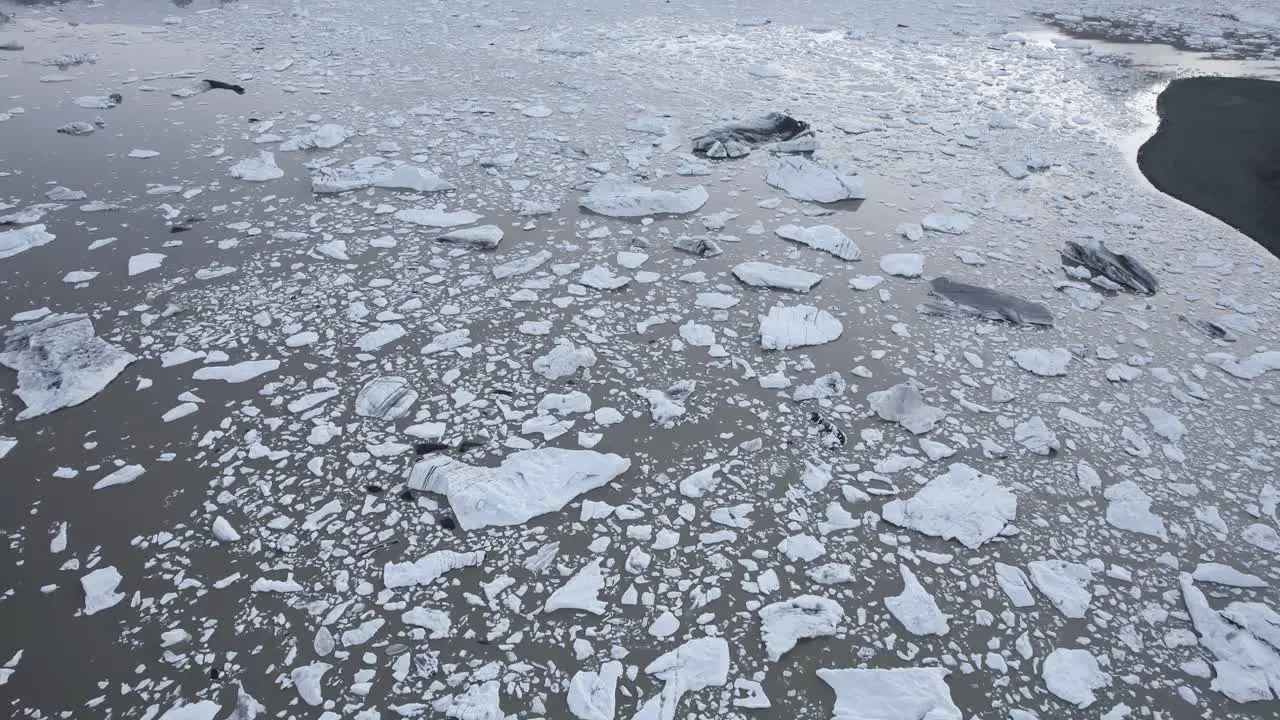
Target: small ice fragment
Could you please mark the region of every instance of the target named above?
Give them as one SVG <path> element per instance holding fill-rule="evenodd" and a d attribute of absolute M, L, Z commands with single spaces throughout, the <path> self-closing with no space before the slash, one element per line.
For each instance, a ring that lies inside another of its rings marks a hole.
<path fill-rule="evenodd" d="M 597 615 L 603 614 L 607 608 L 606 604 L 597 597 L 605 582 L 600 560 L 596 559 L 584 566 L 559 588 L 553 592 L 544 604 L 543 611 L 548 613 L 563 609 L 580 610 Z"/>
<path fill-rule="evenodd" d="M 383 376 L 371 380 L 363 386 L 355 401 L 355 411 L 357 415 L 385 420 L 395 420 L 406 415 L 418 398 L 418 393 L 411 388 L 405 378 L 397 376 Z"/>
<path fill-rule="evenodd" d="M 836 697 L 833 709 L 833 720 L 960 720 L 964 717 L 951 698 L 950 689 L 945 680 L 950 671 L 940 667 L 908 667 L 888 669 L 817 669 L 817 675 L 835 691 Z"/>
<path fill-rule="evenodd" d="M 1028 562 L 1028 569 L 1031 580 L 1039 591 L 1049 598 L 1052 604 L 1067 618 L 1083 618 L 1092 598 L 1088 585 L 1092 580 L 1092 572 L 1087 566 L 1057 559 Z"/>
<path fill-rule="evenodd" d="M 883 420 L 899 423 L 903 428 L 917 435 L 927 433 L 946 416 L 945 411 L 925 404 L 923 396 L 913 380 L 893 386 L 887 390 L 870 393 L 867 398 L 871 409 Z"/>
<path fill-rule="evenodd" d="M 454 230 L 437 237 L 438 242 L 476 249 L 489 250 L 497 248 L 504 236 L 502 228 L 496 225 L 483 225 L 475 227 Z"/>
<path fill-rule="evenodd" d="M 109 487 L 127 484 L 132 482 L 142 476 L 145 472 L 145 468 L 140 465 L 125 465 L 100 479 L 93 485 L 92 489 L 97 490 Z"/>
<path fill-rule="evenodd" d="M 383 581 L 386 588 L 391 589 L 421 585 L 430 585 L 442 577 L 445 573 L 462 568 L 479 566 L 483 563 L 486 553 L 482 551 L 460 553 L 450 550 L 438 550 L 424 556 L 416 561 L 385 563 L 383 570 Z"/>

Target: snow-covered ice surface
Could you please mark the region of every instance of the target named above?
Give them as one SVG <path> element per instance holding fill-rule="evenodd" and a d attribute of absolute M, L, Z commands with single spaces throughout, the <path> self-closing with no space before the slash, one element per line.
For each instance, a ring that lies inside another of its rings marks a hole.
<path fill-rule="evenodd" d="M 0 597 L 0 678 L 11 717 L 265 718 L 270 717 L 958 719 L 1268 717 L 1280 714 L 1280 531 L 1275 418 L 1280 408 L 1279 262 L 1230 230 L 1152 191 L 1129 166 L 1161 81 L 1178 70 L 1132 62 L 1107 43 L 1048 34 L 1014 2 L 799 4 L 499 0 L 483 3 L 196 0 L 163 7 L 134 2 L 16 6 L 0 33 L 4 93 L 0 185 L 4 365 L 0 370 L 0 520 L 8 545 Z M 1280 25 L 1268 4 L 1049 0 L 1053 24 L 1171 38 L 1229 55 L 1276 46 Z M 694 153 L 695 137 L 783 111 L 814 131 L 725 153 Z M 1125 255 L 1150 276 L 1063 265 L 1068 242 Z M 118 93 L 123 101 L 99 110 L 75 102 Z M 94 130 L 83 136 L 55 132 L 72 121 Z"/>

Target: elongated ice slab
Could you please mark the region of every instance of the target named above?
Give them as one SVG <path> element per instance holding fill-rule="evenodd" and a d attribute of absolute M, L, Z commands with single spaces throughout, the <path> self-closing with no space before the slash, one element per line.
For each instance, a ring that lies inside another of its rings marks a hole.
<path fill-rule="evenodd" d="M 384 585 L 390 589 L 420 585 L 429 585 L 442 577 L 445 573 L 462 568 L 479 566 L 484 560 L 486 552 L 480 551 L 460 553 L 452 550 L 437 550 L 415 561 L 386 563 L 383 570 Z"/>
<path fill-rule="evenodd" d="M 841 165 L 827 166 L 797 155 L 785 155 L 774 158 L 770 163 L 765 174 L 765 182 L 784 191 L 793 199 L 823 203 L 832 203 L 844 200 L 858 200 L 866 198 L 864 183 L 853 169 Z"/>
<path fill-rule="evenodd" d="M 827 252 L 843 260 L 854 261 L 861 257 L 861 249 L 842 230 L 830 225 L 820 225 L 809 227 L 803 227 L 789 224 L 779 227 L 775 232 L 781 238 L 802 244 L 815 249 Z"/>
<path fill-rule="evenodd" d="M 931 294 L 936 300 L 924 305 L 924 309 L 935 314 L 956 315 L 968 314 L 991 320 L 1004 321 L 1017 324 L 1051 326 L 1054 322 L 1052 314 L 1046 306 L 1001 291 L 961 282 L 942 276 L 931 280 Z"/>
<path fill-rule="evenodd" d="M 737 279 L 747 285 L 789 290 L 803 293 L 809 291 L 823 279 L 822 275 L 804 270 L 776 265 L 766 262 L 752 261 L 736 265 L 732 271 Z"/>
<path fill-rule="evenodd" d="M 843 324 L 827 311 L 806 305 L 790 306 L 776 305 L 771 308 L 766 316 L 761 317 L 759 330 L 761 347 L 766 350 L 786 350 L 799 347 L 825 344 L 838 339 L 843 332 Z"/>
<path fill-rule="evenodd" d="M 700 185 L 670 189 L 657 189 L 611 177 L 600 179 L 580 201 L 582 207 L 598 214 L 613 217 L 639 217 L 664 214 L 686 214 L 696 211 L 706 203 L 709 197 L 705 188 Z"/>
<path fill-rule="evenodd" d="M 631 461 L 618 455 L 556 448 L 540 448 L 516 452 L 506 457 L 497 468 L 473 466 L 440 455 L 419 461 L 411 472 L 407 485 L 413 489 L 446 495 L 460 527 L 469 530 L 490 526 L 506 526 L 522 524 L 539 515 L 558 511 L 579 495 L 606 484 L 630 469 Z"/>

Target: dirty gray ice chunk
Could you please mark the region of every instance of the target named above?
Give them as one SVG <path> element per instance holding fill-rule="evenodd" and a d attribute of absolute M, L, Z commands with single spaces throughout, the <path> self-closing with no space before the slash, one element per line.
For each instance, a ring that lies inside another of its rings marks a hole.
<path fill-rule="evenodd" d="M 675 383 L 665 391 L 642 388 L 635 390 L 636 394 L 644 398 L 649 402 L 652 421 L 664 427 L 671 427 L 676 419 L 684 415 L 686 411 L 684 402 L 692 393 L 696 385 L 695 381 L 683 380 Z"/>
<path fill-rule="evenodd" d="M 609 483 L 627 471 L 631 465 L 629 458 L 586 450 L 573 450 L 546 447 L 509 454 L 497 468 L 470 465 L 445 456 L 432 456 L 419 461 L 412 469 L 407 484 L 410 489 L 440 494 L 446 497 L 460 527 L 468 531 L 491 526 L 520 525 L 539 515 L 558 511 L 578 496 Z"/>
<path fill-rule="evenodd" d="M 1239 379 L 1253 380 L 1270 371 L 1280 370 L 1280 351 L 1273 350 L 1255 353 L 1242 361 L 1232 354 L 1226 353 L 1210 353 L 1203 356 L 1206 362 Z"/>
<path fill-rule="evenodd" d="M 1084 617 L 1092 596 L 1088 585 L 1092 580 L 1092 572 L 1086 565 L 1056 559 L 1028 562 L 1028 570 L 1032 582 L 1065 617 L 1078 619 Z"/>
<path fill-rule="evenodd" d="M 1054 322 L 1052 314 L 1046 306 L 1001 291 L 952 280 L 944 275 L 931 280 L 931 294 L 935 300 L 923 305 L 924 309 L 935 314 L 950 315 L 972 314 L 985 319 L 1010 322 L 1014 324 L 1052 326 Z"/>
<path fill-rule="evenodd" d="M 623 672 L 623 664 L 615 659 L 602 664 L 598 672 L 583 670 L 574 674 L 570 681 L 566 699 L 570 712 L 580 720 L 614 720 L 616 709 L 616 685 Z"/>
<path fill-rule="evenodd" d="M 866 198 L 864 183 L 855 170 L 843 165 L 826 166 L 801 156 L 788 155 L 775 157 L 770 163 L 765 175 L 765 182 L 784 191 L 793 199 L 823 203 L 832 203 L 844 200 L 860 200 Z"/>
<path fill-rule="evenodd" d="M 1200 638 L 1200 645 L 1211 652 L 1217 659 L 1213 664 L 1216 675 L 1210 683 L 1210 688 L 1239 703 L 1271 700 L 1280 696 L 1280 649 L 1276 640 L 1265 642 L 1238 622 L 1246 619 L 1233 611 L 1245 603 L 1232 603 L 1223 613 L 1214 609 L 1200 590 L 1194 586 L 1192 575 L 1182 573 L 1179 579 L 1185 604 L 1193 625 Z"/>
<path fill-rule="evenodd" d="M 923 272 L 923 265 L 924 259 L 922 255 L 914 253 L 894 253 L 883 256 L 879 262 L 879 266 L 886 274 L 907 278 L 919 277 Z"/>
<path fill-rule="evenodd" d="M 363 417 L 372 417 L 384 420 L 396 420 L 406 415 L 418 398 L 418 393 L 410 387 L 407 379 L 397 376 L 383 376 L 371 380 L 362 387 L 355 400 L 355 413 Z"/>
<path fill-rule="evenodd" d="M 710 237 L 700 235 L 694 236 L 682 235 L 673 242 L 673 248 L 702 257 L 715 257 L 721 255 L 724 251 L 720 244 Z"/>
<path fill-rule="evenodd" d="M 0 364 L 18 372 L 16 394 L 27 406 L 16 416 L 19 421 L 83 403 L 105 389 L 137 357 L 97 337 L 91 320 L 84 314 L 56 314 L 47 316 L 33 323 L 15 326 L 5 336 L 3 350 L 0 354 Z"/>
<path fill-rule="evenodd" d="M 1088 650 L 1078 649 L 1057 648 L 1045 659 L 1042 668 L 1042 677 L 1048 690 L 1057 697 L 1079 708 L 1086 708 L 1097 700 L 1094 691 L 1107 687 L 1111 682 L 1111 676 L 1100 669 L 1096 658 Z"/>
<path fill-rule="evenodd" d="M 91 123 L 83 121 L 71 121 L 56 128 L 56 132 L 72 136 L 86 136 L 92 134 L 98 127 Z"/>
<path fill-rule="evenodd" d="M 0 259 L 8 258 L 33 248 L 45 245 L 55 239 L 55 235 L 46 231 L 46 224 L 34 224 L 22 228 L 0 232 Z"/>
<path fill-rule="evenodd" d="M 459 229 L 449 232 L 437 237 L 437 242 L 477 249 L 490 250 L 497 248 L 504 236 L 502 228 L 496 225 L 484 225 L 475 227 Z"/>
<path fill-rule="evenodd" d="M 597 182 L 580 200 L 580 205 L 591 212 L 611 217 L 638 217 L 667 214 L 686 214 L 696 211 L 706 203 L 709 196 L 703 185 L 688 186 L 671 189 L 657 189 L 631 182 L 612 176 L 606 176 Z"/>
<path fill-rule="evenodd" d="M 1018 424 L 1015 428 L 1014 439 L 1031 453 L 1046 456 L 1060 449 L 1061 445 L 1054 431 L 1047 426 L 1042 418 L 1038 415 Z"/>
<path fill-rule="evenodd" d="M 560 587 L 552 593 L 544 603 L 543 612 L 548 613 L 563 609 L 579 610 L 597 615 L 603 614 L 608 606 L 597 597 L 604 586 L 605 580 L 600 559 L 595 559 L 584 566 Z"/>
<path fill-rule="evenodd" d="M 897 423 L 914 434 L 919 435 L 931 431 L 936 424 L 946 416 L 945 410 L 926 405 L 922 395 L 914 380 L 894 386 L 886 390 L 869 393 L 867 400 L 871 410 L 884 420 Z"/>
<path fill-rule="evenodd" d="M 660 692 L 642 705 L 631 720 L 675 720 L 680 701 L 685 693 L 698 691 L 708 687 L 721 687 L 727 683 L 730 665 L 729 646 L 723 637 L 702 637 L 690 640 L 678 647 L 658 657 L 645 668 L 645 672 L 664 683 Z"/>
<path fill-rule="evenodd" d="M 1154 275 L 1136 260 L 1124 254 L 1117 254 L 1108 250 L 1101 241 L 1085 244 L 1069 241 L 1061 252 L 1063 260 L 1087 267 L 1093 275 L 1100 275 L 1137 294 L 1154 295 L 1160 285 Z"/>
<path fill-rule="evenodd" d="M 84 595 L 83 613 L 88 616 L 115 606 L 125 598 L 125 594 L 116 591 L 123 578 L 119 571 L 113 566 L 99 567 L 80 579 Z"/>
<path fill-rule="evenodd" d="M 1020 568 L 996 562 L 995 569 L 997 583 L 1007 596 L 1014 607 L 1026 607 L 1033 606 L 1035 602 L 1027 576 Z"/>
<path fill-rule="evenodd" d="M 712 128 L 692 141 L 693 151 L 713 158 L 740 157 L 749 153 L 753 147 L 766 143 L 792 140 L 809 131 L 809 124 L 781 113 L 772 112 L 767 114 L 746 120 L 729 122 Z"/>
<path fill-rule="evenodd" d="M 761 347 L 766 350 L 786 350 L 799 347 L 826 344 L 839 338 L 843 332 L 843 324 L 827 311 L 806 305 L 791 306 L 775 305 L 769 311 L 767 315 L 760 318 L 759 330 Z"/>
<path fill-rule="evenodd" d="M 465 552 L 458 552 L 450 550 L 436 550 L 415 561 L 385 563 L 383 570 L 383 581 L 386 588 L 391 589 L 431 584 L 448 572 L 463 568 L 481 566 L 487 554 L 483 551 Z"/>
<path fill-rule="evenodd" d="M 1048 377 L 1065 375 L 1071 359 L 1071 353 L 1066 348 L 1028 348 L 1010 352 L 1010 356 L 1019 367 L 1038 376 Z"/>
<path fill-rule="evenodd" d="M 975 549 L 999 535 L 1006 525 L 1016 518 L 1017 498 L 994 477 L 982 473 L 963 463 L 953 463 L 946 474 L 934 478 L 909 499 L 893 499 L 882 508 L 882 517 L 887 522 L 946 540 L 955 539 L 970 549 Z"/>
<path fill-rule="evenodd" d="M 800 402 L 808 400 L 820 400 L 844 395 L 848 387 L 846 382 L 838 372 L 831 372 L 814 380 L 811 384 L 800 386 L 793 392 L 793 400 Z"/>
<path fill-rule="evenodd" d="M 775 232 L 781 238 L 802 244 L 815 249 L 827 252 L 843 260 L 856 262 L 861 256 L 861 249 L 844 232 L 831 225 L 820 225 L 807 228 L 789 224 L 778 228 Z"/>
<path fill-rule="evenodd" d="M 765 262 L 751 261 L 738 264 L 731 270 L 736 278 L 745 284 L 756 287 L 765 287 L 789 290 L 803 293 L 809 291 L 822 280 L 822 275 L 804 270 L 780 266 Z"/>
<path fill-rule="evenodd" d="M 259 152 L 258 156 L 243 159 L 231 166 L 228 171 L 232 177 L 252 182 L 262 182 L 282 178 L 285 172 L 277 165 L 272 152 L 264 150 Z"/>
<path fill-rule="evenodd" d="M 915 635 L 946 635 L 949 631 L 948 619 L 952 616 L 942 613 L 932 595 L 925 590 L 911 570 L 905 565 L 898 565 L 905 585 L 902 594 L 886 598 L 884 602 L 888 610 L 904 627 L 907 631 Z"/>
<path fill-rule="evenodd" d="M 912 667 L 887 669 L 817 669 L 817 675 L 834 690 L 836 696 L 831 720 L 962 720 L 963 714 L 951 699 L 950 688 L 944 679 L 951 671 L 938 667 Z"/>
<path fill-rule="evenodd" d="M 758 612 L 762 624 L 761 633 L 769 660 L 775 662 L 796 646 L 798 640 L 834 635 L 844 616 L 843 610 L 839 604 L 827 598 L 811 595 L 803 595 L 793 599 L 772 603 L 761 608 Z"/>
<path fill-rule="evenodd" d="M 1109 487 L 1103 493 L 1109 504 L 1106 511 L 1106 521 L 1111 525 L 1120 529 L 1152 536 L 1164 540 L 1168 539 L 1163 520 L 1151 511 L 1152 498 L 1146 493 L 1133 480 L 1126 480 Z"/>

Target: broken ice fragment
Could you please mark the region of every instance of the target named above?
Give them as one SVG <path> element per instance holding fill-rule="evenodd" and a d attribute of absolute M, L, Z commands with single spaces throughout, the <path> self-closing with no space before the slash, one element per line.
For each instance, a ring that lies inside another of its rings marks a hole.
<path fill-rule="evenodd" d="M 166 255 L 161 253 L 143 253 L 130 257 L 128 264 L 128 275 L 133 276 L 156 269 L 160 267 Z"/>
<path fill-rule="evenodd" d="M 1033 606 L 1035 602 L 1027 576 L 1020 568 L 996 562 L 995 569 L 997 583 L 1007 596 L 1014 607 L 1026 607 Z"/>
<path fill-rule="evenodd" d="M 1064 348 L 1045 349 L 1041 348 L 1028 348 L 1011 352 L 1010 356 L 1019 367 L 1036 375 L 1048 377 L 1065 375 L 1071 359 L 1071 353 Z"/>
<path fill-rule="evenodd" d="M 228 170 L 232 177 L 252 182 L 263 182 L 283 177 L 284 171 L 276 164 L 273 152 L 263 150 L 257 156 L 243 159 L 231 166 Z"/>
<path fill-rule="evenodd" d="M 1086 565 L 1056 559 L 1028 562 L 1028 569 L 1031 580 L 1039 591 L 1044 594 L 1063 615 L 1069 618 L 1083 618 L 1092 596 L 1087 584 L 1092 581 L 1092 572 Z"/>
<path fill-rule="evenodd" d="M 832 203 L 844 200 L 860 200 L 866 197 L 863 181 L 851 167 L 837 165 L 829 167 L 801 156 L 785 155 L 772 159 L 765 174 L 765 182 L 784 191 L 793 199 L 823 203 Z"/>
<path fill-rule="evenodd" d="M 192 376 L 194 380 L 218 380 L 230 383 L 238 383 L 250 380 L 279 368 L 280 361 L 272 358 L 267 360 L 245 361 L 231 365 L 213 366 L 202 367 L 194 372 Z"/>
<path fill-rule="evenodd" d="M 1275 350 L 1255 353 L 1242 361 L 1237 359 L 1235 355 L 1224 353 L 1210 353 L 1203 356 L 1206 362 L 1219 368 L 1225 372 L 1240 379 L 1253 380 L 1270 371 L 1280 370 L 1280 351 Z"/>
<path fill-rule="evenodd" d="M 456 186 L 423 169 L 409 165 L 401 165 L 389 168 L 380 165 L 381 158 L 363 158 L 349 167 L 335 168 L 329 167 L 316 170 L 311 177 L 312 191 L 318 194 L 341 193 L 369 187 L 378 187 L 387 189 L 408 190 L 425 193 L 453 190 Z"/>
<path fill-rule="evenodd" d="M 871 410 L 884 420 L 898 423 L 905 429 L 917 435 L 931 431 L 936 424 L 946 416 L 945 410 L 926 405 L 917 384 L 913 380 L 893 386 L 887 390 L 870 393 L 867 398 Z"/>
<path fill-rule="evenodd" d="M 123 466 L 103 477 L 94 484 L 92 489 L 97 490 L 109 487 L 127 484 L 132 482 L 143 475 L 146 470 L 142 465 L 124 465 Z"/>
<path fill-rule="evenodd" d="M 948 619 L 952 616 L 942 613 L 932 595 L 927 592 L 919 582 L 914 573 L 905 565 L 898 565 L 904 584 L 904 590 L 900 595 L 889 597 L 884 601 L 888 610 L 904 627 L 907 631 L 915 635 L 946 635 L 949 631 Z"/>
<path fill-rule="evenodd" d="M 548 613 L 563 609 L 581 610 L 597 615 L 603 614 L 607 608 L 606 604 L 597 597 L 605 582 L 600 560 L 596 559 L 584 566 L 559 588 L 553 592 L 544 604 L 543 611 Z"/>
<path fill-rule="evenodd" d="M 290 678 L 300 699 L 309 706 L 320 706 L 323 702 L 321 682 L 325 673 L 333 667 L 329 663 L 317 662 L 293 669 L 290 673 Z"/>
<path fill-rule="evenodd" d="M 391 589 L 432 584 L 446 573 L 454 570 L 482 565 L 485 557 L 485 551 L 459 553 L 451 550 L 437 550 L 415 561 L 386 563 L 383 569 L 383 581 L 386 588 Z"/>
<path fill-rule="evenodd" d="M 451 212 L 438 209 L 420 208 L 409 208 L 397 211 L 394 215 L 395 219 L 422 226 L 442 228 L 466 225 L 479 220 L 482 216 L 476 213 L 465 210 Z"/>
<path fill-rule="evenodd" d="M 623 672 L 623 665 L 620 661 L 612 660 L 602 664 L 598 672 L 582 670 L 578 672 L 571 678 L 566 699 L 570 712 L 580 720 L 614 720 L 616 704 L 616 685 Z"/>
<path fill-rule="evenodd" d="M 1097 660 L 1091 653 L 1083 649 L 1056 648 L 1044 661 L 1042 668 L 1042 676 L 1048 690 L 1057 697 L 1079 708 L 1086 708 L 1096 700 L 1094 692 L 1111 684 L 1111 676 L 1100 670 Z"/>
<path fill-rule="evenodd" d="M 656 189 L 630 182 L 608 175 L 596 183 L 580 201 L 582 207 L 592 212 L 605 216 L 630 218 L 666 214 L 686 214 L 696 211 L 706 203 L 709 197 L 705 188 L 701 185 L 682 187 L 670 190 Z"/>
<path fill-rule="evenodd" d="M 831 720 L 961 720 L 964 716 L 951 699 L 950 689 L 945 680 L 950 671 L 939 667 L 884 669 L 817 669 L 817 675 L 835 691 L 836 696 Z"/>
<path fill-rule="evenodd" d="M 811 595 L 804 595 L 793 599 L 770 604 L 760 608 L 758 613 L 762 624 L 761 633 L 769 660 L 775 662 L 796 646 L 798 640 L 834 635 L 845 613 L 839 604 L 827 598 Z"/>
<path fill-rule="evenodd" d="M 1060 449 L 1061 446 L 1055 432 L 1048 427 L 1040 416 L 1034 416 L 1015 427 L 1014 439 L 1031 453 L 1047 456 Z"/>
<path fill-rule="evenodd" d="M 883 256 L 879 263 L 880 269 L 890 275 L 908 278 L 919 277 L 923 272 L 923 265 L 924 259 L 922 255 L 914 253 L 895 253 Z"/>
<path fill-rule="evenodd" d="M 16 416 L 19 421 L 83 403 L 98 394 L 130 364 L 136 360 L 134 356 L 96 337 L 93 325 L 88 316 L 77 314 L 57 314 L 46 316 L 36 322 L 14 327 L 5 336 L 0 363 L 18 373 L 16 394 L 27 406 Z"/>
<path fill-rule="evenodd" d="M 0 232 L 0 259 L 8 258 L 35 247 L 45 245 L 55 239 L 55 235 L 45 231 L 45 224 L 34 224 L 22 228 Z"/>
<path fill-rule="evenodd" d="M 94 570 L 81 578 L 80 582 L 85 596 L 83 611 L 85 615 L 91 615 L 115 606 L 125 598 L 124 594 L 116 591 L 123 577 L 114 566 L 106 566 Z"/>
<path fill-rule="evenodd" d="M 311 132 L 293 137 L 279 144 L 279 150 L 286 152 L 309 149 L 330 149 L 339 145 L 354 135 L 354 132 L 341 125 L 327 123 L 320 126 Z"/>
<path fill-rule="evenodd" d="M 788 350 L 793 348 L 830 343 L 839 338 L 843 332 L 843 324 L 827 311 L 806 305 L 790 306 L 776 305 L 771 308 L 766 316 L 761 317 L 759 330 L 761 347 L 766 350 Z"/>
<path fill-rule="evenodd" d="M 931 295 L 938 300 L 922 306 L 925 310 L 938 314 L 953 315 L 965 313 L 991 320 L 1005 321 L 1018 324 L 1053 325 L 1053 317 L 1046 306 L 1000 291 L 952 280 L 944 276 L 931 280 Z"/>
<path fill-rule="evenodd" d="M 595 365 L 597 359 L 593 351 L 586 346 L 578 347 L 571 342 L 560 342 L 548 354 L 535 359 L 533 363 L 533 370 L 549 380 L 555 380 L 573 375 L 582 369 Z"/>
<path fill-rule="evenodd" d="M 738 280 L 750 286 L 784 289 L 803 293 L 809 291 L 822 280 L 823 275 L 803 270 L 780 266 L 765 262 L 754 261 L 738 264 L 731 270 Z"/>
<path fill-rule="evenodd" d="M 1104 496 L 1109 502 L 1106 513 L 1107 522 L 1117 528 L 1149 535 L 1164 540 L 1168 540 L 1162 519 L 1150 511 L 1152 500 L 1133 480 L 1126 480 L 1107 488 L 1104 492 Z"/>
<path fill-rule="evenodd" d="M 1267 587 L 1268 583 L 1257 576 L 1239 571 L 1227 565 L 1218 563 L 1199 563 L 1191 576 L 1198 582 L 1205 582 L 1234 587 L 1249 588 L 1256 588 Z"/>
<path fill-rule="evenodd" d="M 363 417 L 372 417 L 384 420 L 395 420 L 406 415 L 417 400 L 419 394 L 411 388 L 405 378 L 397 376 L 384 376 L 368 381 L 360 391 L 355 401 L 356 414 Z"/>
<path fill-rule="evenodd" d="M 1126 255 L 1113 253 L 1099 240 L 1089 244 L 1083 244 L 1068 240 L 1061 254 L 1064 261 L 1078 264 L 1087 268 L 1095 275 L 1100 275 L 1137 294 L 1154 295 L 1159 286 L 1157 279 L 1136 260 Z"/>
<path fill-rule="evenodd" d="M 974 222 L 970 216 L 961 214 L 952 215 L 938 214 L 930 214 L 921 221 L 922 229 L 949 234 L 963 234 L 971 228 Z"/>
<path fill-rule="evenodd" d="M 506 526 L 522 524 L 539 515 L 558 511 L 579 495 L 607 484 L 630 469 L 631 461 L 618 455 L 556 448 L 539 448 L 512 453 L 496 468 L 474 466 L 442 456 L 431 457 L 418 462 L 412 470 L 407 484 L 411 489 L 436 493 L 446 496 L 459 526 L 465 530 L 473 530 L 489 526 Z"/>
<path fill-rule="evenodd" d="M 934 478 L 908 500 L 896 499 L 886 504 L 882 511 L 882 518 L 887 522 L 946 540 L 955 539 L 970 549 L 974 549 L 998 536 L 1005 526 L 1016 518 L 1017 498 L 996 479 L 962 463 L 952 464 L 947 474 Z"/>
<path fill-rule="evenodd" d="M 843 232 L 832 225 L 819 225 L 806 228 L 794 225 L 785 225 L 778 228 L 775 232 L 779 237 L 827 252 L 845 261 L 857 261 L 861 255 L 861 249 Z"/>
<path fill-rule="evenodd" d="M 690 640 L 678 647 L 660 656 L 644 668 L 645 672 L 664 683 L 660 693 L 646 701 L 634 716 L 632 720 L 675 720 L 680 701 L 684 694 L 701 690 L 708 687 L 721 687 L 727 683 L 730 664 L 728 644 L 723 637 L 703 637 Z"/>
<path fill-rule="evenodd" d="M 713 490 L 720 480 L 715 476 L 721 469 L 721 465 L 717 463 L 709 466 L 690 475 L 680 482 L 678 487 L 682 495 L 691 498 L 699 498 Z"/>

